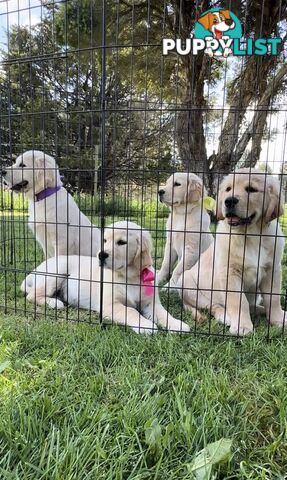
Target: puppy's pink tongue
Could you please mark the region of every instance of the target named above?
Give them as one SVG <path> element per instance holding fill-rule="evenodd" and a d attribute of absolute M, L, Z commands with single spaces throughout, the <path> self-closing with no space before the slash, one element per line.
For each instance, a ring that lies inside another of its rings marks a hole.
<path fill-rule="evenodd" d="M 232 225 L 234 224 L 238 224 L 240 221 L 240 217 L 236 216 L 231 216 L 233 217 L 228 217 L 228 223 Z"/>
<path fill-rule="evenodd" d="M 215 33 L 216 39 L 221 39 L 223 34 L 222 33 L 220 30 L 215 29 Z"/>

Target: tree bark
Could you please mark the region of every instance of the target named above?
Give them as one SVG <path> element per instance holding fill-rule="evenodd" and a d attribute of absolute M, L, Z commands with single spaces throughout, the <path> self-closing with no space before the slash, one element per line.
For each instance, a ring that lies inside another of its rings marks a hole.
<path fill-rule="evenodd" d="M 265 129 L 268 112 L 268 107 L 269 109 L 270 101 L 266 106 L 265 110 L 262 110 L 256 127 L 251 136 L 252 142 L 251 149 L 248 153 L 241 168 L 253 168 L 257 164 L 259 160 L 262 147 L 262 141 Z"/>
<path fill-rule="evenodd" d="M 206 141 L 204 133 L 204 109 L 205 105 L 204 94 L 204 82 L 207 77 L 209 59 L 203 52 L 196 56 L 188 55 L 182 58 L 182 67 L 186 73 L 186 90 L 181 104 L 182 108 L 176 119 L 176 141 L 180 157 L 185 170 L 197 173 L 205 179 L 205 175 L 208 171 L 208 167 L 206 147 Z M 184 40 L 189 37 L 196 20 L 200 14 L 209 8 L 209 0 L 202 0 L 195 9 L 192 1 L 186 0 L 174 0 L 175 16 L 175 20 L 174 33 Z"/>

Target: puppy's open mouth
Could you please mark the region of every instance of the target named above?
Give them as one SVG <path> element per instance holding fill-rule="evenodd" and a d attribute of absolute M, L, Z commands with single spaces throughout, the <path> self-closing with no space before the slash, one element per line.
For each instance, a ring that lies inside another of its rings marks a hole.
<path fill-rule="evenodd" d="M 244 218 L 239 217 L 231 213 L 227 213 L 229 214 L 226 214 L 227 222 L 230 226 L 237 227 L 235 226 L 249 225 L 255 217 L 256 214 L 255 213 L 248 217 Z"/>
<path fill-rule="evenodd" d="M 223 32 L 215 28 L 214 27 L 214 32 L 216 39 L 221 39 L 223 35 Z"/>
<path fill-rule="evenodd" d="M 28 181 L 24 180 L 23 181 L 18 183 L 14 185 L 12 185 L 11 190 L 16 191 L 20 191 L 28 185 Z"/>

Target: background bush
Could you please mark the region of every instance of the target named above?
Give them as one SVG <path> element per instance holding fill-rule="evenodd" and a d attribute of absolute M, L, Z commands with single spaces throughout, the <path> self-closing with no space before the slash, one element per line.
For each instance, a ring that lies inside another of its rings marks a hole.
<path fill-rule="evenodd" d="M 138 218 L 145 217 L 150 217 L 167 218 L 169 211 L 168 207 L 163 204 L 159 203 L 155 200 L 151 199 L 142 202 L 138 199 L 125 198 L 119 194 L 113 195 L 105 195 L 103 200 L 104 204 L 104 208 L 102 208 L 102 201 L 100 194 L 96 197 L 86 193 L 76 193 L 73 197 L 81 210 L 88 216 L 100 215 L 103 210 L 105 216 L 117 216 L 127 218 L 134 217 Z M 2 190 L 0 193 L 0 209 L 3 211 L 28 212 L 28 203 L 22 194 L 12 194 L 7 190 Z"/>

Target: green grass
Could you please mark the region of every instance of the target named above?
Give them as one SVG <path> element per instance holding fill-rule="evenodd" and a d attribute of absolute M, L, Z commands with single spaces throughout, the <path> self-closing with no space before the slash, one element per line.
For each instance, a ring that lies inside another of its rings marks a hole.
<path fill-rule="evenodd" d="M 263 339 L 246 339 L 238 345 L 233 341 L 174 336 L 161 334 L 148 338 L 123 331 L 116 327 L 105 329 L 83 325 L 30 320 L 15 316 L 1 318 L 0 366 L 3 370 L 0 376 L 0 479 L 41 480 L 95 479 L 99 480 L 192 479 L 187 467 L 197 452 L 207 444 L 223 437 L 232 439 L 232 457 L 227 464 L 216 466 L 213 472 L 218 479 L 283 479 L 286 471 L 287 451 L 286 427 L 287 391 L 286 383 L 287 367 L 287 351 L 285 342 L 277 341 L 267 344 Z"/>
<path fill-rule="evenodd" d="M 266 341 L 267 324 L 262 320 L 257 327 L 255 337 L 239 340 L 205 335 L 229 333 L 214 321 L 195 327 L 193 319 L 185 312 L 182 317 L 198 335 L 183 336 L 161 333 L 148 338 L 117 327 L 100 328 L 97 314 L 70 308 L 60 313 L 26 303 L 18 288 L 24 276 L 24 269 L 31 270 L 42 258 L 42 253 L 28 230 L 25 216 L 5 216 L 1 220 L 1 264 L 7 267 L 0 275 L 0 393 L 0 480 L 194 480 L 189 467 L 196 454 L 209 443 L 224 437 L 232 439 L 232 455 L 227 463 L 215 466 L 212 473 L 216 479 L 278 480 L 286 478 L 287 450 L 286 420 L 287 416 L 287 348 L 279 330 L 271 328 L 271 342 Z M 175 316 L 181 317 L 181 306 L 176 293 L 164 293 L 161 300 Z M 164 228 L 165 218 L 154 218 L 154 213 L 142 216 L 143 224 L 153 233 Z M 159 233 L 157 255 L 162 255 L 163 234 Z M 283 271 L 283 290 L 287 279 L 285 252 Z M 137 216 L 130 216 L 130 220 L 141 221 Z M 108 216 L 106 223 L 118 219 Z"/>

